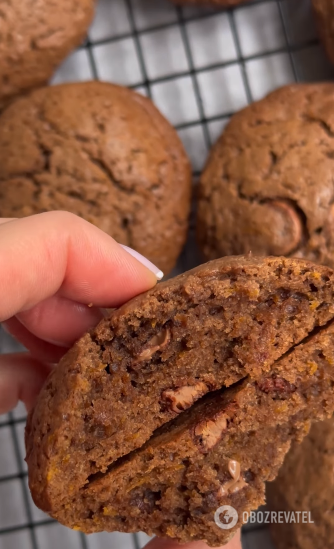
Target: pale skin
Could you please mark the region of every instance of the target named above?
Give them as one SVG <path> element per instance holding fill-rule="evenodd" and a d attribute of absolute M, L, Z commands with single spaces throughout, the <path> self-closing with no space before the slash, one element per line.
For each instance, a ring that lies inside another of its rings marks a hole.
<path fill-rule="evenodd" d="M 15 407 L 18 401 L 23 401 L 28 411 L 32 406 L 50 370 L 77 338 L 103 318 L 102 308 L 117 307 L 136 295 L 153 287 L 160 276 L 159 269 L 140 257 L 136 258 L 107 235 L 92 225 L 73 215 L 65 212 L 51 212 L 20 219 L 0 219 L 0 321 L 7 330 L 29 350 L 26 354 L 0 355 L 0 414 L 6 413 Z M 207 549 L 205 542 L 195 542 L 181 546 L 172 541 L 154 538 L 145 549 Z M 238 533 L 224 549 L 242 549 Z"/>

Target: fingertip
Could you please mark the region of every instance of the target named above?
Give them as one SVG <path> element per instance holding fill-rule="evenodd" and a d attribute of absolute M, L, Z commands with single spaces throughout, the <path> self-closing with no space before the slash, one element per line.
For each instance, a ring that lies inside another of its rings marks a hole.
<path fill-rule="evenodd" d="M 18 313 L 16 317 L 19 321 L 30 333 L 47 342 L 62 347 L 69 347 L 86 332 L 97 325 L 103 317 L 102 311 L 91 303 L 91 306 L 78 303 L 56 295 L 41 302 L 33 308 Z"/>
<path fill-rule="evenodd" d="M 74 278 L 78 279 L 78 270 L 87 272 L 90 268 L 90 273 L 86 280 L 89 284 L 81 288 L 77 284 L 75 289 L 79 291 L 81 297 L 80 301 L 87 304 L 92 302 L 99 307 L 118 307 L 133 297 L 152 288 L 163 275 L 162 271 L 146 258 L 133 249 L 119 243 L 109 235 L 82 219 L 72 220 L 73 226 L 80 225 L 82 231 L 73 231 L 71 241 L 66 280 L 63 285 L 63 289 L 67 292 L 68 281 L 73 291 Z M 88 270 L 86 261 L 88 253 L 90 254 Z M 73 293 L 69 296 L 66 292 L 67 297 L 73 298 Z M 80 267 L 85 263 L 84 269 Z"/>
<path fill-rule="evenodd" d="M 152 272 L 157 280 L 161 280 L 163 278 L 164 274 L 162 271 L 147 258 L 135 250 L 125 245 L 120 244 L 120 245 L 123 249 L 147 268 Z"/>

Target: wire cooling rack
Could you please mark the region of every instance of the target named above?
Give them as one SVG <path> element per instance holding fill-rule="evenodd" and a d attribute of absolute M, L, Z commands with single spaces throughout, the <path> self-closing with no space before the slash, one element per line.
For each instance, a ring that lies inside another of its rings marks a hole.
<path fill-rule="evenodd" d="M 52 83 L 89 80 L 95 78 L 119 83 L 133 88 L 150 97 L 178 131 L 192 162 L 195 183 L 210 148 L 233 113 L 279 86 L 296 81 L 313 81 L 333 78 L 333 72 L 322 51 L 317 39 L 309 0 L 258 0 L 233 9 L 217 10 L 190 7 L 176 8 L 166 0 L 99 0 L 97 8 L 97 15 L 84 44 L 67 59 L 54 76 Z M 144 534 L 100 533 L 88 537 L 58 525 L 34 506 L 28 490 L 23 437 L 25 420 L 25 410 L 20 404 L 12 413 L 0 417 L 0 549 L 140 549 L 150 539 Z M 244 526 L 242 540 L 244 549 L 273 549 L 268 531 L 259 524 Z M 190 268 L 200 261 L 194 240 L 193 219 L 188 241 L 174 274 Z M 8 336 L 0 330 L 0 349 L 1 353 L 16 351 L 20 347 Z"/>

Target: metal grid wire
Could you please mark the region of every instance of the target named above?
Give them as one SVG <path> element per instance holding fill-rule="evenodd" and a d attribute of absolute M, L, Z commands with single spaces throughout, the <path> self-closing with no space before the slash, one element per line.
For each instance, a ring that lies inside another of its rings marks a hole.
<path fill-rule="evenodd" d="M 150 97 L 176 128 L 192 161 L 195 183 L 211 146 L 233 113 L 279 86 L 292 82 L 332 79 L 333 72 L 318 43 L 313 22 L 309 0 L 257 0 L 235 8 L 219 11 L 205 8 L 175 7 L 166 0 L 99 0 L 96 17 L 85 43 L 68 58 L 53 78 L 52 84 L 69 81 L 88 80 L 95 78 L 124 84 Z M 140 549 L 150 539 L 144 534 L 101 533 L 87 537 L 58 525 L 35 507 L 29 493 L 24 455 L 23 435 L 25 419 L 24 408 L 20 404 L 13 412 L 0 417 L 0 549 L 60 549 Z M 246 525 L 243 529 L 242 542 L 245 549 L 273 549 L 268 532 L 262 525 Z M 192 219 L 188 242 L 173 275 L 188 269 L 200 262 L 194 240 Z M 1 353 L 17 351 L 20 347 L 8 336 L 0 330 L 0 349 Z"/>

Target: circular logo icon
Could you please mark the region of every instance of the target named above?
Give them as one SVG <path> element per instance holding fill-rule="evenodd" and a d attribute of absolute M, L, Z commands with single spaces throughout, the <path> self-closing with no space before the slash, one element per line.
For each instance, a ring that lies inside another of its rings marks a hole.
<path fill-rule="evenodd" d="M 238 520 L 238 514 L 236 510 L 232 507 L 228 505 L 224 505 L 215 510 L 214 518 L 216 525 L 222 529 L 231 529 L 237 524 Z"/>

